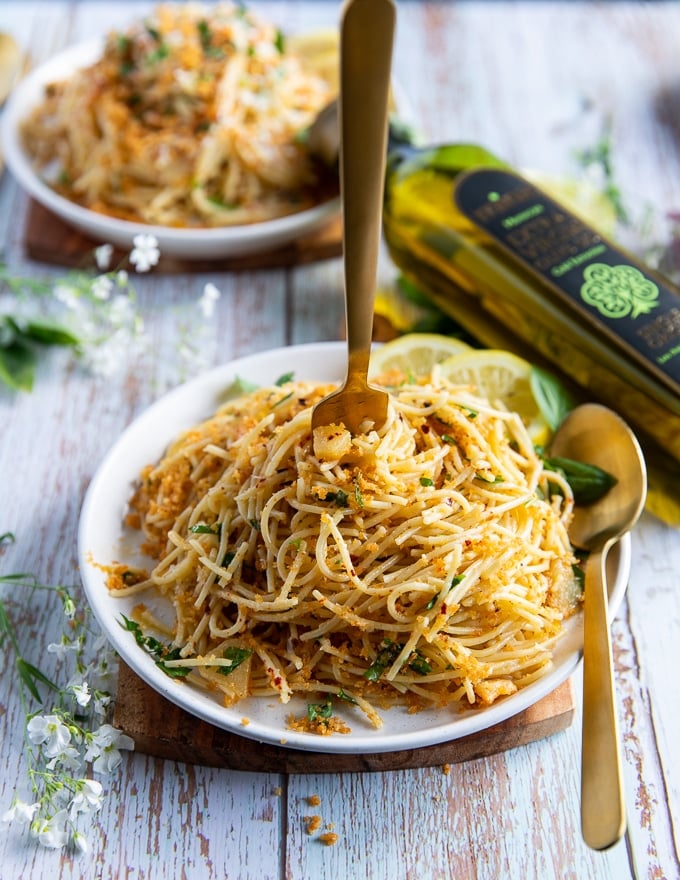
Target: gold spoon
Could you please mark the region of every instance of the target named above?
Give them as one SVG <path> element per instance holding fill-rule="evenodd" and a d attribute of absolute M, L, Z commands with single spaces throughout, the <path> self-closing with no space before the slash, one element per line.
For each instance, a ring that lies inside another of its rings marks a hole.
<path fill-rule="evenodd" d="M 343 214 L 343 232 L 348 360 L 347 375 L 343 386 L 317 404 L 312 415 L 312 428 L 341 423 L 354 434 L 370 423 L 378 429 L 387 419 L 388 394 L 369 386 L 367 379 L 372 334 L 374 294 L 376 282 L 385 166 L 391 58 L 396 14 L 392 0 L 348 0 L 343 8 L 340 33 L 340 179 Z"/>
<path fill-rule="evenodd" d="M 625 809 L 613 675 L 605 565 L 607 553 L 613 544 L 635 524 L 644 506 L 647 487 L 645 462 L 637 439 L 623 420 L 612 411 L 598 404 L 585 404 L 576 408 L 564 421 L 551 444 L 551 454 L 599 466 L 616 478 L 617 482 L 600 500 L 588 505 L 576 507 L 569 532 L 573 545 L 590 552 L 585 567 L 584 612 L 582 766 L 581 793 L 581 818 L 583 838 L 592 849 L 604 850 L 619 840 L 625 828 Z"/>

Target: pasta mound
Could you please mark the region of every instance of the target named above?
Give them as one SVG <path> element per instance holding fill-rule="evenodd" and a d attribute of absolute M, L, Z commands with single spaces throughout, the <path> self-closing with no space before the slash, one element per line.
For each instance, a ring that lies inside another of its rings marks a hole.
<path fill-rule="evenodd" d="M 323 187 L 301 137 L 321 108 L 332 100 L 331 86 L 300 58 L 286 52 L 284 37 L 273 25 L 233 2 L 209 6 L 193 3 L 184 5 L 162 5 L 126 31 L 109 34 L 101 60 L 46 88 L 45 98 L 24 123 L 22 133 L 26 150 L 40 168 L 57 165 L 53 186 L 62 195 L 94 211 L 129 220 L 175 227 L 218 227 L 257 222 L 301 211 L 323 199 Z"/>
<path fill-rule="evenodd" d="M 484 706 L 527 685 L 550 669 L 553 644 L 578 601 L 572 567 L 575 561 L 566 532 L 573 498 L 566 482 L 552 495 L 548 483 L 560 482 L 560 475 L 545 472 L 520 418 L 443 379 L 435 369 L 431 378 L 392 389 L 387 423 L 380 430 L 352 436 L 339 425 L 312 438 L 311 409 L 332 387 L 296 382 L 263 388 L 226 403 L 214 416 L 176 439 L 159 463 L 147 467 L 131 504 L 132 519 L 143 526 L 146 550 L 156 561 L 147 580 L 115 591 L 126 596 L 152 587 L 171 601 L 177 614 L 173 643 L 180 656 L 166 665 L 191 669 L 191 677 L 223 693 L 227 704 L 245 696 L 278 696 L 285 704 L 293 694 L 343 700 L 358 707 L 377 728 L 381 723 L 378 707 L 402 704 L 409 708 Z M 223 674 L 236 650 L 242 661 L 233 675 Z M 315 705 L 314 728 L 323 723 L 325 703 Z"/>

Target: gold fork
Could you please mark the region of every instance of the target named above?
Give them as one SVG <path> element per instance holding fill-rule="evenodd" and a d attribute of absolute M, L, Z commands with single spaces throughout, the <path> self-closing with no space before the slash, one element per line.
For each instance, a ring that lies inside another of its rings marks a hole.
<path fill-rule="evenodd" d="M 367 379 L 372 333 L 374 296 L 376 281 L 387 142 L 387 124 L 391 60 L 396 14 L 392 0 L 348 0 L 343 8 L 340 33 L 340 90 L 339 101 L 340 139 L 340 180 L 343 211 L 343 240 L 348 361 L 346 378 L 343 386 L 319 402 L 312 413 L 312 428 L 342 423 L 354 435 L 367 426 L 378 428 L 387 420 L 388 393 L 369 386 Z"/>

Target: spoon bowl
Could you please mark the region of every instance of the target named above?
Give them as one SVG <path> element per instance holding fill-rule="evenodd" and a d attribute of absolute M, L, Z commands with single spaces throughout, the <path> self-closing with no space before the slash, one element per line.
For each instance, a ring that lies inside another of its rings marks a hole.
<path fill-rule="evenodd" d="M 606 849 L 619 840 L 625 828 L 625 812 L 613 675 L 606 581 L 606 555 L 611 546 L 634 525 L 643 510 L 647 491 L 646 467 L 638 441 L 626 423 L 613 411 L 598 404 L 585 404 L 572 411 L 560 427 L 551 445 L 550 454 L 598 466 L 613 476 L 617 482 L 599 500 L 575 508 L 569 534 L 573 545 L 589 552 L 585 568 L 584 611 L 582 768 L 581 789 L 582 832 L 585 842 L 596 851 Z"/>

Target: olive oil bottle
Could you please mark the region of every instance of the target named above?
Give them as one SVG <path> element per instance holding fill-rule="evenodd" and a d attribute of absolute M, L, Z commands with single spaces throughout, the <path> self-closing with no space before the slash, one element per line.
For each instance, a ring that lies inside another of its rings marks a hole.
<path fill-rule="evenodd" d="M 486 346 L 511 348 L 529 358 L 536 352 L 591 395 L 616 408 L 641 433 L 653 437 L 660 447 L 680 462 L 680 292 L 485 149 L 469 144 L 416 149 L 407 145 L 394 147 L 388 158 L 383 219 L 386 242 L 395 264 L 441 308 Z"/>

